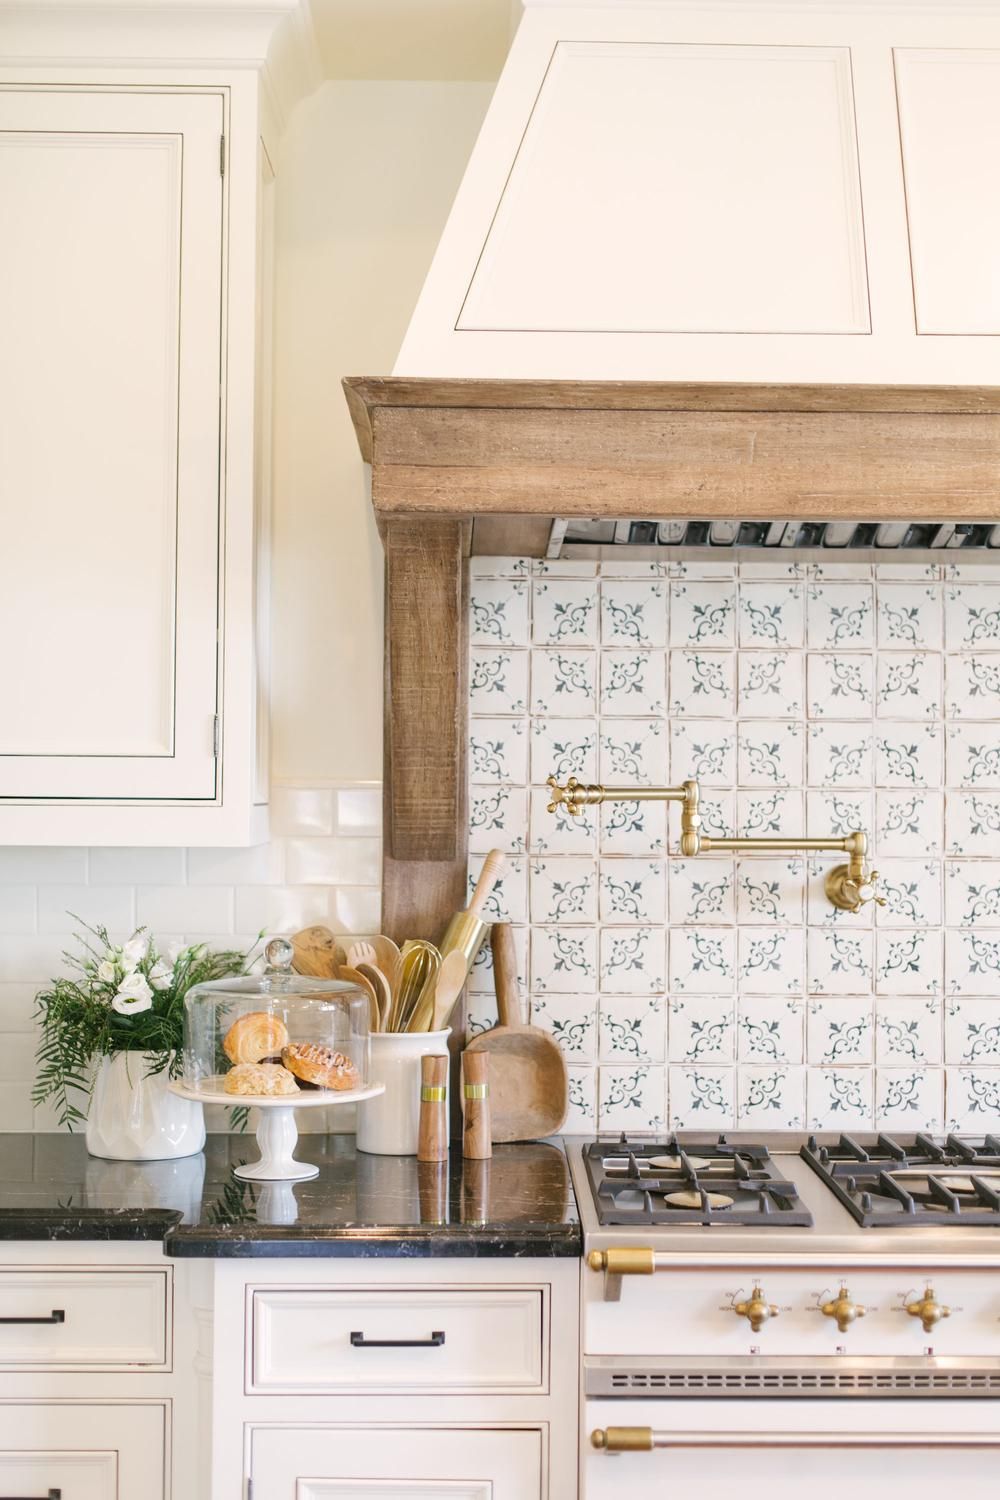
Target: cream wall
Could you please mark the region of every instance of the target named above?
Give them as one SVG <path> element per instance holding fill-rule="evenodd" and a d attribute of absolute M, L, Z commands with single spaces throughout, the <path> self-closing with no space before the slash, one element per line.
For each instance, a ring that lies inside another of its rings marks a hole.
<path fill-rule="evenodd" d="M 275 782 L 374 781 L 381 774 L 381 548 L 371 516 L 362 465 L 340 387 L 343 375 L 389 373 L 491 95 L 490 82 L 330 82 L 298 109 L 282 145 L 276 224 L 275 443 L 272 771 Z"/>

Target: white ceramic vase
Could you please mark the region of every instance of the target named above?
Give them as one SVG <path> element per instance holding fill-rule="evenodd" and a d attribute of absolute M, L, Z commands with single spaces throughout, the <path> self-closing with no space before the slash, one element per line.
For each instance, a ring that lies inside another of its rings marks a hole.
<path fill-rule="evenodd" d="M 167 1070 L 149 1077 L 145 1053 L 125 1052 L 102 1059 L 95 1081 L 86 1128 L 86 1146 L 91 1155 L 110 1160 L 139 1161 L 167 1160 L 191 1156 L 201 1151 L 206 1143 L 203 1106 L 169 1091 Z"/>
<path fill-rule="evenodd" d="M 407 1033 L 373 1033 L 370 1038 L 371 1056 L 369 1084 L 385 1084 L 385 1093 L 357 1104 L 357 1148 L 364 1152 L 385 1155 L 416 1155 L 418 1144 L 421 1072 L 420 1058 L 425 1055 L 447 1053 L 450 1028 L 439 1031 Z"/>

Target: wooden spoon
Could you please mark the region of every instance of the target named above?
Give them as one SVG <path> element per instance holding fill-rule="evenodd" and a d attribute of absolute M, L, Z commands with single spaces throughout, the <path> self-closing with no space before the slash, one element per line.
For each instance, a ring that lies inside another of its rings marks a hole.
<path fill-rule="evenodd" d="M 402 958 L 399 947 L 392 939 L 379 933 L 370 939 L 369 944 L 373 951 L 373 956 L 367 957 L 365 961 L 377 964 L 388 981 L 393 995 L 397 992 L 401 976 Z"/>
<path fill-rule="evenodd" d="M 355 985 L 367 994 L 369 1001 L 369 1029 L 376 1032 L 380 1026 L 379 996 L 374 984 L 365 974 L 349 965 L 344 964 L 337 967 L 337 971 L 333 977 Z"/>
<path fill-rule="evenodd" d="M 379 1016 L 378 1030 L 385 1032 L 392 1003 L 392 994 L 387 978 L 377 965 L 360 960 L 355 965 L 357 972 L 371 983 L 375 990 Z"/>
<path fill-rule="evenodd" d="M 461 951 L 455 950 L 444 957 L 438 974 L 433 996 L 433 1007 L 429 1030 L 438 1031 L 445 1029 L 448 1025 L 468 976 L 468 968 L 465 956 Z"/>

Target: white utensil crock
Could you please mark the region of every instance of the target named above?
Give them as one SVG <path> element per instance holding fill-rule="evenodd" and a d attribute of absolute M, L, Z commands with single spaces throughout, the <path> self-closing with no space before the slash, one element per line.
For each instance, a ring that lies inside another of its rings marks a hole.
<path fill-rule="evenodd" d="M 357 1146 L 360 1151 L 383 1155 L 417 1155 L 420 1097 L 420 1058 L 425 1055 L 446 1053 L 451 1032 L 449 1028 L 440 1031 L 405 1033 L 373 1033 L 370 1038 L 371 1048 L 370 1084 L 385 1084 L 384 1094 L 360 1103 L 357 1108 Z"/>
<path fill-rule="evenodd" d="M 124 1052 L 102 1059 L 95 1081 L 86 1128 L 86 1146 L 91 1155 L 104 1159 L 134 1161 L 166 1160 L 191 1156 L 202 1150 L 206 1141 L 203 1106 L 169 1091 L 167 1070 L 149 1077 L 147 1056 L 138 1052 Z"/>

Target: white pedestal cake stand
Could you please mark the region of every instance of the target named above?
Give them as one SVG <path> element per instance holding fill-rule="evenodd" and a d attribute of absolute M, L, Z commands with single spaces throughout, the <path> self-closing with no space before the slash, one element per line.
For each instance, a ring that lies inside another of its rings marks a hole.
<path fill-rule="evenodd" d="M 317 1165 L 295 1160 L 294 1153 L 298 1138 L 295 1109 L 356 1103 L 382 1094 L 386 1088 L 381 1084 L 349 1091 L 321 1090 L 301 1090 L 296 1096 L 241 1096 L 223 1092 L 220 1079 L 209 1079 L 204 1086 L 193 1088 L 180 1081 L 171 1082 L 170 1088 L 183 1098 L 205 1104 L 220 1104 L 230 1108 L 245 1106 L 259 1110 L 256 1138 L 261 1159 L 233 1169 L 235 1176 L 247 1180 L 280 1181 L 306 1180 L 319 1174 Z"/>

